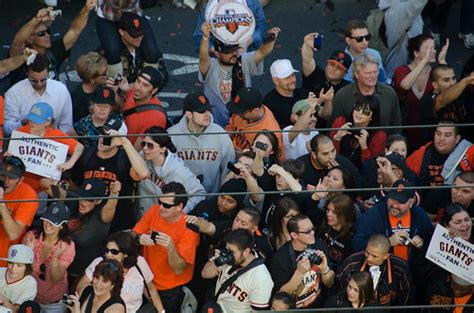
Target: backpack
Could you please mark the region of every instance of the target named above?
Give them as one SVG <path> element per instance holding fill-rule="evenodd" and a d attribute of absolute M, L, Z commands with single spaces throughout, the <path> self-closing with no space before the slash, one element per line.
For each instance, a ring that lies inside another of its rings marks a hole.
<path fill-rule="evenodd" d="M 385 14 L 385 10 L 375 9 L 370 11 L 370 13 L 366 21 L 368 28 L 368 30 L 372 37 L 371 38 L 369 43 L 369 47 L 379 51 L 385 64 L 389 55 L 396 51 L 400 50 L 402 44 L 407 36 L 408 29 L 403 33 L 393 46 L 389 49 L 387 44 L 386 31 L 386 27 L 384 22 Z"/>

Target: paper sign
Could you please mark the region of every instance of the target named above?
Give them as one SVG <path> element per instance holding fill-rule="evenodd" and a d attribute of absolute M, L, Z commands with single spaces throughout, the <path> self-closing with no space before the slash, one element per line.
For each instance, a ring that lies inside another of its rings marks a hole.
<path fill-rule="evenodd" d="M 244 4 L 238 1 L 226 0 L 215 3 L 210 3 L 207 8 L 206 13 L 206 19 L 212 26 L 212 32 L 215 37 L 226 44 L 244 44 L 250 40 L 255 30 L 255 18 L 251 10 Z"/>
<path fill-rule="evenodd" d="M 474 284 L 474 245 L 458 237 L 451 237 L 447 229 L 438 224 L 435 229 L 426 254 L 426 258 L 451 273 L 464 279 Z"/>
<path fill-rule="evenodd" d="M 61 172 L 57 168 L 58 165 L 64 163 L 66 159 L 69 146 L 49 139 L 41 139 L 40 137 L 30 134 L 17 131 L 13 131 L 11 138 L 23 138 L 23 140 L 12 140 L 10 141 L 8 150 L 11 154 L 20 158 L 25 164 L 27 172 L 33 173 L 41 176 L 59 180 L 61 176 Z"/>

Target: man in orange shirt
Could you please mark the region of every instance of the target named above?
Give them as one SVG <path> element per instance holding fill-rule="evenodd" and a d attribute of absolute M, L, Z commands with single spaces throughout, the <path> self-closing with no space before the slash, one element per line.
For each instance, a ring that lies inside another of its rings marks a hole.
<path fill-rule="evenodd" d="M 38 208 L 38 202 L 17 202 L 5 203 L 1 202 L 0 207 L 0 258 L 6 258 L 8 249 L 10 245 L 20 242 L 22 237 L 25 232 L 27 227 L 31 225 L 35 214 Z M 13 200 L 30 199 L 37 200 L 37 194 L 30 186 L 23 182 L 23 176 L 25 172 L 25 166 L 19 157 L 9 156 L 4 158 L 0 166 L 0 201 L 7 200 Z M 0 267 L 6 267 L 6 262 L 0 260 Z"/>
<path fill-rule="evenodd" d="M 167 117 L 166 112 L 162 106 L 160 101 L 156 95 L 160 91 L 166 86 L 166 75 L 158 69 L 148 66 L 142 69 L 137 78 L 132 88 L 128 91 L 123 109 L 123 113 L 128 130 L 128 134 L 144 134 L 146 130 L 154 126 L 159 126 L 166 129 L 166 125 Z M 133 136 L 128 138 L 139 151 L 141 139 L 136 139 L 140 137 Z"/>
<path fill-rule="evenodd" d="M 239 90 L 235 98 L 227 104 L 227 108 L 232 114 L 228 124 L 225 129 L 228 131 L 237 131 L 241 133 L 230 134 L 232 140 L 237 153 L 244 149 L 250 149 L 256 136 L 258 135 L 258 131 L 266 130 L 279 131 L 274 134 L 277 136 L 280 148 L 280 160 L 284 159 L 284 151 L 281 130 L 279 125 L 270 109 L 262 103 L 263 99 L 261 93 L 256 88 L 246 87 Z M 253 133 L 246 133 L 246 131 L 257 131 Z"/>
<path fill-rule="evenodd" d="M 162 187 L 162 197 L 158 199 L 159 205 L 154 205 L 148 209 L 142 218 L 135 226 L 132 233 L 139 244 L 143 246 L 143 255 L 148 263 L 154 275 L 153 281 L 161 297 L 166 312 L 181 312 L 181 305 L 184 297 L 183 286 L 192 279 L 194 267 L 196 249 L 199 243 L 199 235 L 186 227 L 185 214 L 183 210 L 188 200 L 186 196 L 178 196 L 187 192 L 181 183 L 171 182 Z"/>

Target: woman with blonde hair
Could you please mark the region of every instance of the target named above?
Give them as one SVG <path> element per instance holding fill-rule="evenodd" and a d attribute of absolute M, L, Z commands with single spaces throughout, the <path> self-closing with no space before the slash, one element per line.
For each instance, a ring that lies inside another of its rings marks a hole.
<path fill-rule="evenodd" d="M 89 108 L 91 104 L 92 95 L 97 88 L 105 84 L 108 76 L 106 59 L 97 52 L 89 52 L 81 56 L 80 56 L 76 62 L 76 71 L 82 81 L 80 85 L 72 91 L 71 95 L 73 107 L 73 122 L 76 122 L 90 113 Z"/>

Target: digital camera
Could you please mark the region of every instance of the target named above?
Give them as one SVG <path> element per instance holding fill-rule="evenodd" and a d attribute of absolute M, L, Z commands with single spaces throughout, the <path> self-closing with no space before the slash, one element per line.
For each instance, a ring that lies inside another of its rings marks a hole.
<path fill-rule="evenodd" d="M 218 267 L 222 266 L 226 264 L 231 265 L 234 263 L 234 257 L 231 251 L 226 247 L 226 248 L 219 249 L 220 253 L 220 255 L 214 260 L 214 264 Z"/>
<path fill-rule="evenodd" d="M 302 258 L 307 257 L 310 262 L 313 265 L 320 265 L 322 262 L 322 258 L 314 252 L 316 252 L 316 250 L 312 249 L 307 249 L 299 256 Z"/>

